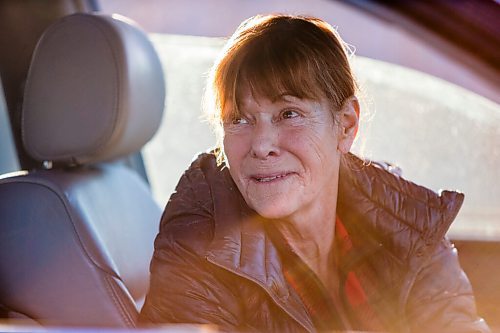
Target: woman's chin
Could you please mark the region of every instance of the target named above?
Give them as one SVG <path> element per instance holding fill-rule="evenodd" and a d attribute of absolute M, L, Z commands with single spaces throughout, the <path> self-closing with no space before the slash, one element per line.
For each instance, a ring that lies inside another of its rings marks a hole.
<path fill-rule="evenodd" d="M 283 219 L 289 217 L 293 213 L 289 206 L 285 204 L 278 203 L 274 201 L 269 201 L 264 204 L 252 205 L 252 208 L 261 216 L 267 219 Z"/>

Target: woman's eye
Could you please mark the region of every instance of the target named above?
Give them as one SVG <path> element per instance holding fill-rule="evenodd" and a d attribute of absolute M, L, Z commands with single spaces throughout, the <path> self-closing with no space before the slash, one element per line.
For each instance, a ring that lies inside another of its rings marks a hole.
<path fill-rule="evenodd" d="M 289 119 L 294 118 L 299 116 L 299 113 L 297 111 L 291 110 L 286 110 L 281 113 L 281 118 L 284 119 Z"/>
<path fill-rule="evenodd" d="M 244 118 L 238 117 L 240 118 L 234 118 L 231 122 L 231 124 L 235 125 L 244 124 L 248 124 L 248 120 Z"/>

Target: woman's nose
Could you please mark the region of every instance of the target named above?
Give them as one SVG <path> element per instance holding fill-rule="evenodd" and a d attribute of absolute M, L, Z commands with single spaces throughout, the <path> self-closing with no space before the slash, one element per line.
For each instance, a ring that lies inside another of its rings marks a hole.
<path fill-rule="evenodd" d="M 252 157 L 260 159 L 265 159 L 272 156 L 279 156 L 279 132 L 277 128 L 271 123 L 266 122 L 264 123 L 257 123 L 254 128 L 253 134 L 252 141 L 251 153 Z"/>

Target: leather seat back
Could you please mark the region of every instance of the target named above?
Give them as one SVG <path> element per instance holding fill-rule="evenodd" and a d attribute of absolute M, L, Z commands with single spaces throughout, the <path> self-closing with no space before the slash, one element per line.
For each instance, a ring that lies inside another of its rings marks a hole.
<path fill-rule="evenodd" d="M 148 288 L 149 264 L 153 251 L 153 240 L 158 231 L 161 210 L 154 200 L 146 183 L 132 170 L 115 160 L 137 151 L 153 136 L 160 124 L 164 105 L 165 91 L 162 68 L 156 52 L 144 33 L 127 19 L 114 16 L 83 14 L 76 14 L 61 19 L 47 29 L 35 49 L 27 80 L 22 116 L 23 142 L 28 153 L 46 167 L 0 179 L 0 303 L 8 309 L 11 316 L 30 318 L 44 325 L 105 326 L 133 327 Z"/>

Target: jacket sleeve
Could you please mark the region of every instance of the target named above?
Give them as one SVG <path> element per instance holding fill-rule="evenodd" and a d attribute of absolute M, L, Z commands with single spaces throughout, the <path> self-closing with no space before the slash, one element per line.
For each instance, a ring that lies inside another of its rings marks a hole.
<path fill-rule="evenodd" d="M 161 221 L 160 231 L 155 241 L 155 249 L 150 269 L 151 274 L 149 291 L 139 317 L 139 323 L 179 323 L 212 324 L 223 330 L 237 330 L 239 318 L 240 305 L 237 298 L 232 292 L 216 267 L 207 262 L 200 247 L 210 239 L 212 221 L 211 202 L 205 198 L 210 192 L 204 181 L 202 173 L 198 168 L 198 172 L 185 173 L 177 186 L 176 192 L 169 201 Z"/>
<path fill-rule="evenodd" d="M 471 286 L 459 263 L 456 249 L 446 238 L 438 246 L 432 256 L 418 274 L 407 303 L 407 317 L 411 332 L 469 333 L 476 332 L 491 332 L 484 320 L 477 316 L 475 302 Z"/>

